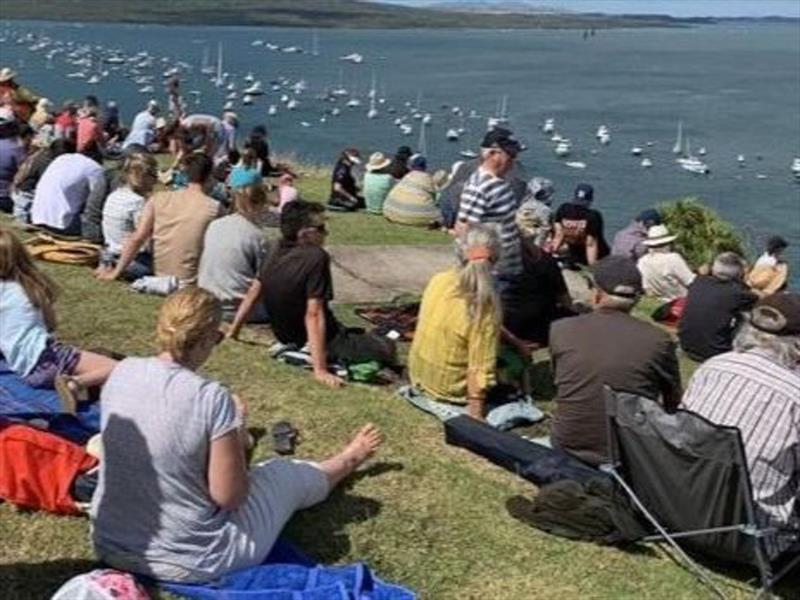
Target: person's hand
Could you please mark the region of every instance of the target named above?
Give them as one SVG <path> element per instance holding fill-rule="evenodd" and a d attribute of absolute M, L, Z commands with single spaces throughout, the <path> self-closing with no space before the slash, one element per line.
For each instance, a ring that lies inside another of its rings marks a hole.
<path fill-rule="evenodd" d="M 314 378 L 319 382 L 331 388 L 338 388 L 345 385 L 345 381 L 341 378 L 333 374 L 326 370 L 319 369 L 321 370 L 314 369 Z"/>
<path fill-rule="evenodd" d="M 236 407 L 237 411 L 241 416 L 243 421 L 245 420 L 248 414 L 248 408 L 246 403 L 240 396 L 236 394 L 232 394 L 232 399 Z"/>
<path fill-rule="evenodd" d="M 116 269 L 107 267 L 98 267 L 94 273 L 96 278 L 100 280 L 106 280 L 110 281 L 118 279 L 118 274 Z"/>

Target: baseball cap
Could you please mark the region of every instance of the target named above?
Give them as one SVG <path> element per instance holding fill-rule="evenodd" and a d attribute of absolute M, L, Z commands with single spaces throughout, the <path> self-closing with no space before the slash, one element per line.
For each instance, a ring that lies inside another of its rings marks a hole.
<path fill-rule="evenodd" d="M 642 294 L 642 277 L 634 261 L 626 257 L 613 255 L 604 258 L 594 265 L 593 272 L 594 280 L 598 287 L 609 294 L 630 298 L 634 298 Z"/>
<path fill-rule="evenodd" d="M 510 130 L 504 128 L 498 127 L 487 132 L 481 144 L 481 148 L 499 148 L 514 158 L 520 152 L 524 151 L 527 148 L 515 138 Z"/>
<path fill-rule="evenodd" d="M 636 221 L 640 222 L 649 228 L 655 225 L 660 225 L 662 222 L 662 218 L 660 214 L 657 210 L 653 209 L 645 209 L 637 216 Z"/>
<path fill-rule="evenodd" d="M 552 197 L 555 191 L 554 185 L 552 181 L 546 178 L 540 177 L 534 177 L 528 182 L 527 186 L 528 190 L 534 198 L 540 201 L 547 201 Z"/>
<path fill-rule="evenodd" d="M 576 203 L 586 205 L 592 203 L 594 190 L 593 191 L 593 186 L 587 183 L 581 183 L 576 186 L 573 197 L 573 201 Z"/>
<path fill-rule="evenodd" d="M 759 330 L 779 336 L 790 335 L 800 335 L 800 294 L 792 293 L 779 293 L 765 297 L 758 301 L 751 312 L 750 323 Z"/>

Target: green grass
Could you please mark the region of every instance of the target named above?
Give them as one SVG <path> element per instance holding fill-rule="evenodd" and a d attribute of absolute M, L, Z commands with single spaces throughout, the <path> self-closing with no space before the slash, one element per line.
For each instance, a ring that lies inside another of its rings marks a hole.
<path fill-rule="evenodd" d="M 292 420 L 302 432 L 301 457 L 322 457 L 338 448 L 361 423 L 375 421 L 386 434 L 386 445 L 373 462 L 320 506 L 295 515 L 285 534 L 318 560 L 333 563 L 366 560 L 382 577 L 412 586 L 423 598 L 449 599 L 606 598 L 705 598 L 710 594 L 657 546 L 638 546 L 628 551 L 556 538 L 532 528 L 523 518 L 537 489 L 529 483 L 469 453 L 446 445 L 438 422 L 405 404 L 388 389 L 352 385 L 340 390 L 329 390 L 313 383 L 306 372 L 267 359 L 265 332 L 246 330 L 242 342 L 227 342 L 219 347 L 203 372 L 226 383 L 249 402 L 251 427 L 266 427 L 282 418 Z M 48 597 L 65 579 L 93 567 L 88 520 L 21 511 L 2 503 L 0 515 L 0 595 L 4 600 Z M 128 354 L 144 355 L 153 351 L 153 331 L 160 298 L 131 294 L 124 284 L 95 282 L 88 268 L 41 264 L 64 290 L 57 306 L 60 319 L 59 338 L 84 348 L 106 347 Z M 406 242 L 434 234 L 398 227 L 390 229 L 382 219 L 358 215 L 332 215 L 332 241 L 365 243 L 403 238 Z M 546 351 L 537 354 L 535 388 L 543 409 L 551 411 L 552 388 Z M 732 597 L 745 597 L 751 590 L 745 583 L 753 574 L 739 573 L 735 580 L 721 575 L 723 582 L 733 585 Z M 255 450 L 256 459 L 270 457 L 269 441 L 262 441 Z M 317 200 L 319 179 L 308 178 L 306 192 Z M 337 307 L 343 318 L 355 319 L 348 307 Z M 784 591 L 788 598 L 800 590 L 796 582 Z M 646 302 L 637 313 L 646 314 L 654 307 Z M 682 362 L 685 379 L 694 365 Z"/>

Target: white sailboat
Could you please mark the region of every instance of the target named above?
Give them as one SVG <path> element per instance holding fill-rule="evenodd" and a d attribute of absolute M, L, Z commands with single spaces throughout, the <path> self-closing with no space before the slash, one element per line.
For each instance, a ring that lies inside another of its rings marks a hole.
<path fill-rule="evenodd" d="M 682 121 L 679 121 L 678 126 L 676 141 L 673 147 L 672 152 L 677 155 L 681 153 L 683 149 L 682 128 Z"/>
<path fill-rule="evenodd" d="M 546 134 L 552 134 L 555 130 L 555 119 L 551 118 L 547 118 L 544 123 L 542 127 L 542 131 Z"/>
<path fill-rule="evenodd" d="M 419 137 L 417 144 L 417 152 L 424 156 L 428 155 L 427 143 L 426 134 L 426 127 L 420 127 Z"/>
<path fill-rule="evenodd" d="M 319 44 L 318 33 L 315 28 L 312 33 L 311 55 L 315 57 L 319 55 Z"/>
<path fill-rule="evenodd" d="M 222 45 L 220 42 L 218 45 L 217 67 L 216 72 L 215 82 L 216 87 L 221 87 L 224 83 L 222 70 L 223 66 L 223 52 Z"/>
<path fill-rule="evenodd" d="M 368 93 L 368 96 L 370 100 L 370 107 L 366 115 L 368 119 L 375 119 L 378 115 L 378 111 L 376 107 L 376 99 L 377 95 L 376 82 L 375 72 L 373 70 L 372 74 L 372 78 L 371 87 Z"/>
<path fill-rule="evenodd" d="M 800 157 L 795 157 L 792 162 L 790 167 L 790 171 L 791 171 L 796 181 L 800 182 Z"/>
<path fill-rule="evenodd" d="M 696 156 L 692 155 L 691 150 L 689 137 L 687 135 L 686 142 L 686 150 L 685 155 L 676 159 L 676 161 L 681 167 L 683 169 L 692 173 L 697 174 L 705 175 L 710 173 L 710 169 L 701 159 Z"/>

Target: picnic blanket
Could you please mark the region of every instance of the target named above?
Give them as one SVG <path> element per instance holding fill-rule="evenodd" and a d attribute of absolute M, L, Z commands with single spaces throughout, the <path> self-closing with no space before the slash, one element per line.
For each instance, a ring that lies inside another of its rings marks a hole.
<path fill-rule="evenodd" d="M 359 563 L 345 566 L 329 567 L 318 565 L 288 542 L 279 539 L 263 564 L 238 571 L 206 584 L 160 583 L 164 590 L 187 598 L 201 600 L 414 600 L 416 596 L 412 591 L 398 585 L 386 583 L 375 576 L 365 564 Z"/>
<path fill-rule="evenodd" d="M 0 358 L 0 418 L 15 421 L 30 421 L 34 419 L 45 422 L 49 431 L 81 445 L 86 443 L 91 436 L 99 432 L 100 426 L 100 408 L 97 402 L 80 404 L 77 414 L 73 415 L 63 413 L 58 396 L 53 389 L 36 389 L 29 386 L 8 368 L 7 363 Z"/>
<path fill-rule="evenodd" d="M 391 331 L 396 331 L 402 340 L 412 341 L 416 327 L 420 304 L 419 302 L 398 305 L 359 308 L 354 311 L 359 316 L 375 326 L 374 332 L 380 335 L 385 335 Z"/>

